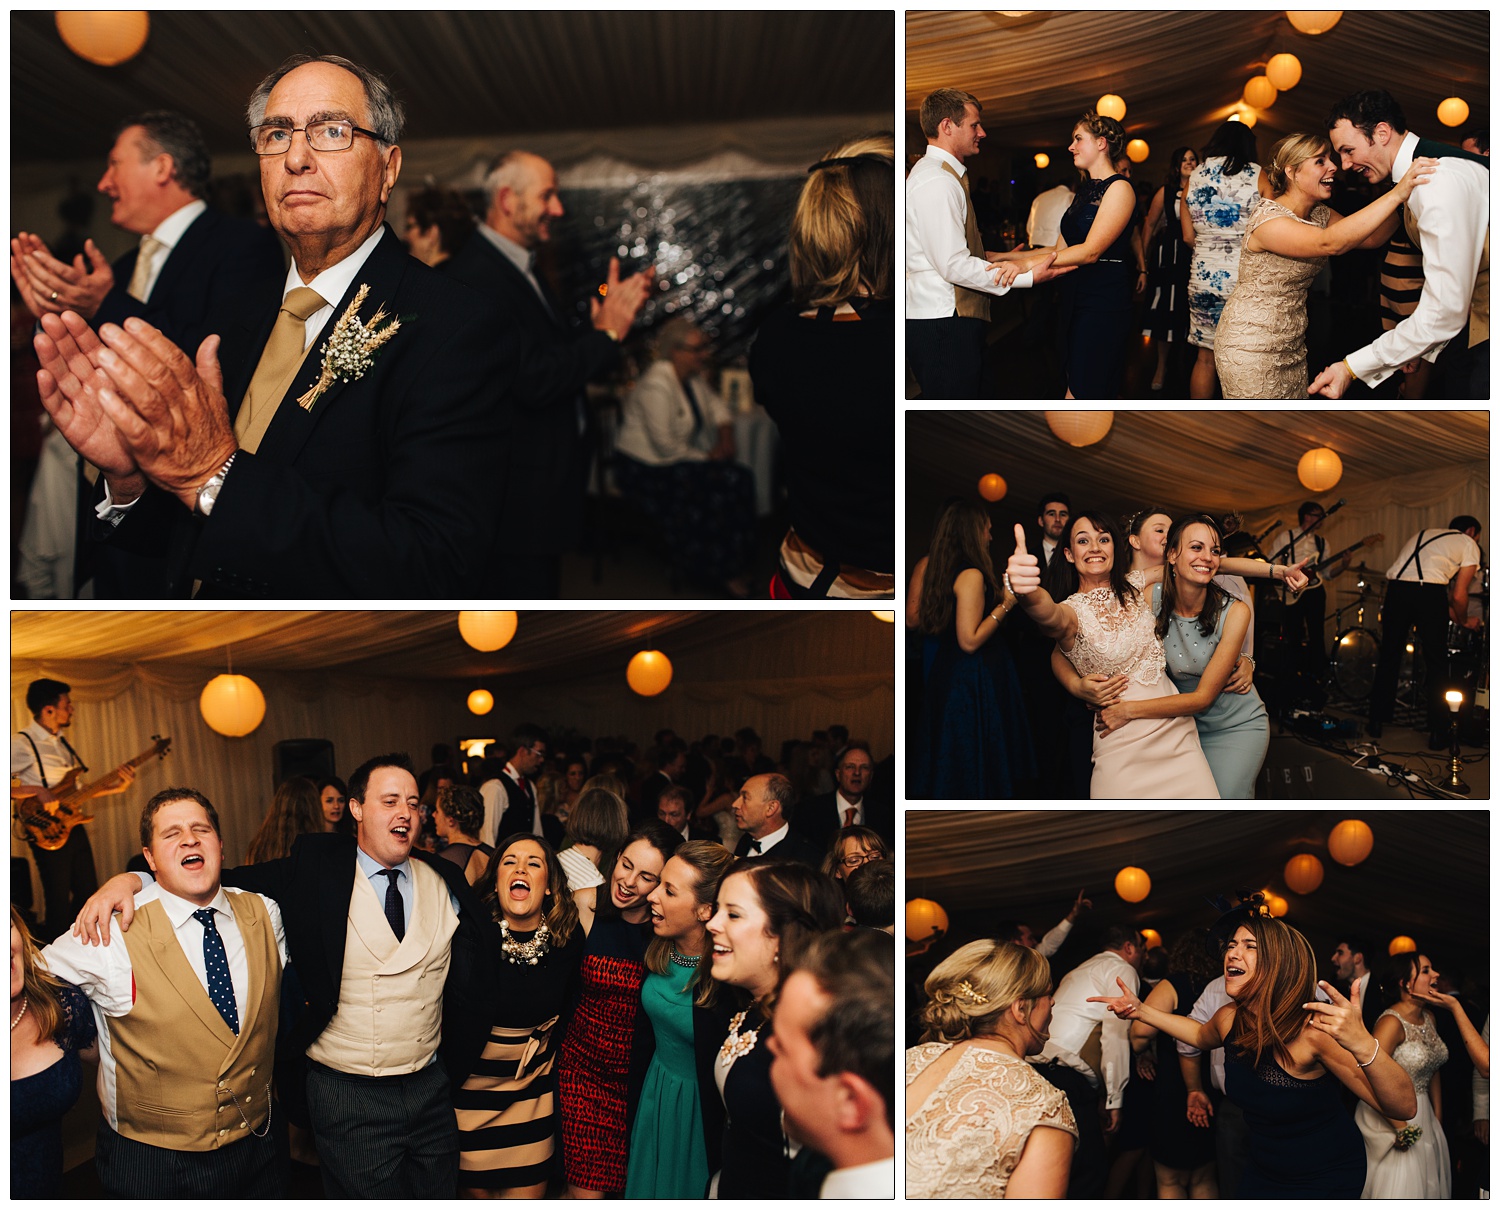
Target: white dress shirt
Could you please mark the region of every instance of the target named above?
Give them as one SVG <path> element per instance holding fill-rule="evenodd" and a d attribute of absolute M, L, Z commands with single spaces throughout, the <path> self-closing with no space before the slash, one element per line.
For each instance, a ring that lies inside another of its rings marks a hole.
<path fill-rule="evenodd" d="M 754 849 L 749 850 L 749 855 L 765 855 L 776 845 L 786 838 L 789 833 L 789 824 L 783 824 L 780 828 L 758 840 L 759 848 L 758 852 Z M 754 846 L 757 842 L 752 835 L 750 843 Z"/>
<path fill-rule="evenodd" d="M 1417 557 L 1413 557 L 1419 538 L 1432 538 L 1435 533 L 1443 533 L 1438 527 L 1413 535 L 1402 548 L 1386 572 L 1388 580 L 1448 585 L 1463 566 L 1478 566 L 1481 561 L 1479 548 L 1472 538 L 1456 531 L 1447 532 L 1424 545 Z M 1421 574 L 1418 573 L 1418 558 L 1421 562 Z"/>
<path fill-rule="evenodd" d="M 96 1018 L 100 1051 L 100 1102 L 111 1128 L 117 1128 L 116 1095 L 116 1059 L 112 1052 L 106 1018 L 126 1016 L 135 1005 L 134 975 L 129 949 L 118 937 L 108 946 L 91 946 L 68 932 L 42 950 L 46 965 L 53 975 L 78 987 L 89 998 Z M 192 916 L 199 906 L 162 890 L 154 881 L 135 896 L 137 909 L 154 900 L 159 900 L 184 954 L 206 993 L 208 984 L 203 952 L 204 926 Z M 207 906 L 215 910 L 215 925 L 222 941 L 237 1005 L 242 1016 L 250 994 L 248 962 L 244 940 L 223 888 Z M 261 895 L 269 915 L 282 965 L 288 960 L 280 907 L 273 901 Z"/>
<path fill-rule="evenodd" d="M 942 169 L 945 162 L 961 177 L 965 171 L 963 163 L 949 153 L 929 143 L 924 158 L 914 166 L 906 181 L 906 319 L 949 318 L 956 313 L 956 285 L 999 296 L 1008 294 L 1010 287 L 994 285 L 992 264 L 970 253 L 965 232 L 967 203 L 961 181 Z M 1033 278 L 1030 272 L 1019 275 L 1013 284 L 1017 287 L 1031 287 Z"/>
<path fill-rule="evenodd" d="M 1037 950 L 1042 956 L 1049 958 L 1054 955 L 1068 937 L 1073 927 L 1072 922 L 1065 917 L 1061 922 L 1045 934 L 1038 943 Z"/>
<path fill-rule="evenodd" d="M 870 1163 L 832 1171 L 825 1177 L 819 1193 L 819 1199 L 892 1199 L 895 1194 L 895 1161 L 894 1156 Z"/>
<path fill-rule="evenodd" d="M 485 811 L 479 839 L 484 843 L 493 847 L 497 845 L 499 823 L 508 806 L 508 791 L 504 783 L 498 779 L 491 779 L 480 786 L 480 792 L 485 807 Z M 542 835 L 540 804 L 534 804 L 531 831 L 536 835 Z M 504 768 L 504 774 L 519 785 L 523 780 L 522 775 L 508 761 Z"/>
<path fill-rule="evenodd" d="M 1415 188 L 1404 205 L 1416 222 L 1425 278 L 1416 309 L 1392 329 L 1347 357 L 1348 365 L 1357 378 L 1371 386 L 1378 385 L 1403 364 L 1418 357 L 1432 362 L 1468 322 L 1475 284 L 1489 229 L 1489 173 L 1486 168 L 1457 157 L 1444 157 L 1427 182 Z M 1408 131 L 1393 161 L 1391 179 L 1398 183 L 1411 167 L 1419 136 Z"/>
<path fill-rule="evenodd" d="M 313 313 L 305 323 L 304 349 L 314 344 L 329 319 L 333 316 L 334 308 L 353 283 L 366 262 L 383 236 L 385 228 L 383 224 L 350 255 L 317 275 L 309 282 L 303 283 L 294 259 L 289 269 L 283 292 L 283 301 L 293 289 L 305 286 L 314 290 L 324 299 L 326 305 Z"/>
<path fill-rule="evenodd" d="M 1201 1023 L 1207 1023 L 1219 1009 L 1232 1002 L 1225 989 L 1225 980 L 1222 975 L 1209 983 L 1188 1014 L 1191 1020 Z M 1225 1091 L 1224 1066 L 1224 1047 L 1213 1048 L 1210 1059 L 1212 1085 L 1221 1093 Z M 1179 1056 L 1196 1057 L 1202 1055 L 1200 1050 L 1178 1040 L 1176 1046 Z"/>
<path fill-rule="evenodd" d="M 1028 243 L 1034 247 L 1050 249 L 1055 247 L 1060 236 L 1060 222 L 1073 200 L 1073 193 L 1065 184 L 1059 184 L 1052 189 L 1039 194 L 1032 203 L 1027 223 Z"/>
<path fill-rule="evenodd" d="M 1121 1108 L 1124 1087 L 1129 1079 L 1131 1063 L 1128 1022 L 1119 1019 L 1101 1003 L 1088 1003 L 1090 996 L 1120 997 L 1117 977 L 1135 994 L 1139 992 L 1139 973 L 1115 951 L 1102 951 L 1067 974 L 1057 986 L 1050 1038 L 1042 1053 L 1043 1058 L 1055 1058 L 1086 1075 L 1097 1088 L 1102 1077 L 1106 1093 L 1106 1109 Z M 1101 1052 L 1102 1072 L 1096 1074 L 1079 1056 L 1095 1027 L 1101 1027 Z"/>
<path fill-rule="evenodd" d="M 141 301 L 148 301 L 167 259 L 188 228 L 208 208 L 205 201 L 198 199 L 180 208 L 161 222 L 149 235 L 163 246 L 157 250 L 143 286 Z M 194 356 L 195 350 L 187 350 L 189 357 Z"/>
<path fill-rule="evenodd" d="M 43 785 L 54 790 L 68 772 L 79 763 L 62 739 L 60 734 L 53 735 L 38 721 L 34 719 L 12 739 L 11 777 L 13 785 Z M 36 762 L 39 754 L 41 759 L 41 766 Z"/>

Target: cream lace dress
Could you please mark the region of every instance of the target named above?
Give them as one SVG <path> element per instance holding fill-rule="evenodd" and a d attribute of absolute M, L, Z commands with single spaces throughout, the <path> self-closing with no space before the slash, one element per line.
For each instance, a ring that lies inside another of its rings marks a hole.
<path fill-rule="evenodd" d="M 1191 716 L 1161 719 L 1135 719 L 1104 737 L 1095 730 L 1091 798 L 1212 799 L 1220 797 Z M 1155 634 L 1155 618 L 1149 606 L 1151 597 L 1142 572 L 1130 572 L 1127 578 L 1140 592 L 1122 608 L 1109 586 L 1072 595 L 1065 602 L 1079 618 L 1073 650 L 1064 652 L 1080 675 L 1125 673 L 1129 680 L 1122 697 L 1134 701 L 1174 695 L 1178 692 L 1166 674 L 1163 647 Z"/>
<path fill-rule="evenodd" d="M 1311 284 L 1329 258 L 1299 259 L 1246 248 L 1241 253 L 1238 281 L 1220 317 L 1214 355 L 1224 399 L 1309 399 L 1306 349 L 1307 295 Z M 1326 228 L 1331 218 L 1331 209 L 1319 202 L 1306 220 L 1272 199 L 1260 198 L 1250 217 L 1246 238 L 1266 221 L 1287 217 L 1311 227 Z"/>
<path fill-rule="evenodd" d="M 1055 1127 L 1073 1136 L 1076 1148 L 1078 1130 L 1064 1094 L 1039 1075 L 1027 1062 L 1007 1053 L 967 1045 L 938 1087 L 908 1117 L 906 1127 L 906 1198 L 981 1199 L 1002 1198 L 1031 1131 L 1038 1126 Z M 906 1083 L 908 1087 L 930 1064 L 952 1049 L 949 1043 L 926 1043 L 906 1051 Z"/>
<path fill-rule="evenodd" d="M 1361 1101 L 1356 1109 L 1355 1120 L 1365 1140 L 1367 1168 L 1363 1199 L 1447 1199 L 1452 1196 L 1449 1151 L 1442 1125 L 1436 1118 L 1429 1092 L 1432 1077 L 1450 1057 L 1447 1046 L 1438 1035 L 1432 1014 L 1423 1009 L 1421 1024 L 1413 1025 L 1388 1008 L 1382 1015 L 1395 1016 L 1405 1035 L 1390 1056 L 1410 1076 L 1417 1099 L 1417 1111 L 1410 1124 L 1422 1128 L 1422 1137 L 1405 1152 L 1394 1150 L 1395 1132 L 1389 1121 Z"/>

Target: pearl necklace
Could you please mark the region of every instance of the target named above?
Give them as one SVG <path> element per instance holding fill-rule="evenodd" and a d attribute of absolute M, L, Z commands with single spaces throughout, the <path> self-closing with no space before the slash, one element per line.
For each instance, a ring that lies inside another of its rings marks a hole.
<path fill-rule="evenodd" d="M 502 936 L 502 952 L 507 962 L 514 965 L 525 964 L 534 965 L 550 950 L 550 933 L 545 919 L 540 922 L 531 939 L 523 942 L 514 937 L 511 933 L 506 922 L 502 919 L 499 923 Z"/>
<path fill-rule="evenodd" d="M 745 1009 L 732 1018 L 729 1033 L 719 1052 L 719 1062 L 721 1066 L 728 1067 L 737 1059 L 750 1052 L 758 1041 L 759 1027 L 742 1034 L 740 1031 L 749 1011 Z"/>
<path fill-rule="evenodd" d="M 27 1012 L 30 997 L 23 995 L 23 1002 L 20 1010 L 12 1020 L 10 1027 L 13 1032 Z"/>

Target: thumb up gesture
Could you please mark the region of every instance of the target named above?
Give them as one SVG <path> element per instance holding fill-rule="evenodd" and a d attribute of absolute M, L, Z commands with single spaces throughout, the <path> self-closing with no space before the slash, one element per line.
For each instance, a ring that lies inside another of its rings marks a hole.
<path fill-rule="evenodd" d="M 1016 546 L 1015 551 L 1008 560 L 1006 571 L 1012 591 L 1019 597 L 1024 597 L 1039 589 L 1041 584 L 1041 569 L 1037 557 L 1027 552 L 1025 530 L 1021 524 L 1015 524 Z"/>

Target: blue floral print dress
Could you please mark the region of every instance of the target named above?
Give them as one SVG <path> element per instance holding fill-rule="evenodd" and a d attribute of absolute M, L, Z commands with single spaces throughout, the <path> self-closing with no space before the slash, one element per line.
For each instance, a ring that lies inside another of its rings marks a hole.
<path fill-rule="evenodd" d="M 1236 284 L 1243 239 L 1252 209 L 1259 195 L 1257 185 L 1262 168 L 1256 162 L 1247 163 L 1232 177 L 1223 173 L 1228 160 L 1222 157 L 1209 158 L 1191 174 L 1185 196 L 1192 216 L 1195 238 L 1188 288 L 1190 320 L 1188 338 L 1191 345 L 1213 349 L 1218 321 L 1225 305 Z"/>

